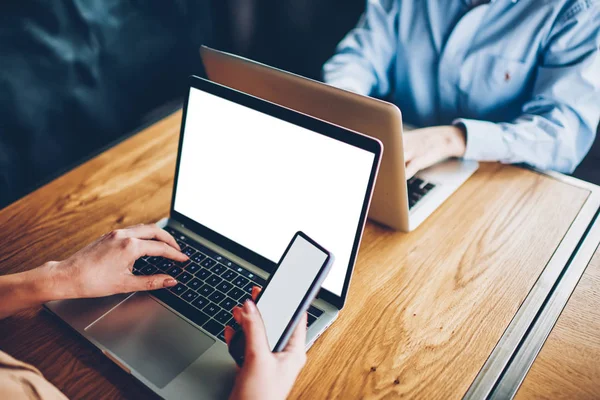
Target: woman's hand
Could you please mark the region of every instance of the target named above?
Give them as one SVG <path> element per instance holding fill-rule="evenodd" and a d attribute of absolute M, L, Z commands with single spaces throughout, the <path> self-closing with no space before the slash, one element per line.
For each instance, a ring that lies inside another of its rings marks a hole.
<path fill-rule="evenodd" d="M 253 301 L 247 300 L 242 307 L 233 308 L 233 317 L 242 328 L 246 337 L 244 364 L 238 373 L 232 393 L 230 398 L 235 400 L 256 399 L 268 400 L 275 399 L 279 400 L 287 397 L 306 361 L 306 353 L 305 348 L 307 325 L 307 317 L 305 313 L 291 337 L 285 349 L 281 352 L 274 353 L 270 350 L 262 318 L 259 311 Z M 225 330 L 226 343 L 230 342 L 235 332 L 229 325 Z M 253 291 L 253 299 L 257 296 L 259 290 L 255 287 Z"/>
<path fill-rule="evenodd" d="M 0 277 L 0 320 L 21 310 L 55 300 L 109 296 L 113 294 L 156 289 L 173 286 L 178 283 L 171 277 L 163 274 L 148 276 L 136 276 L 132 274 L 132 268 L 135 261 L 142 256 L 161 256 L 177 261 L 185 261 L 189 258 L 183 254 L 172 236 L 155 225 L 140 225 L 115 231 L 105 235 L 65 260 L 58 262 L 48 262 L 41 266 L 24 272 Z"/>
<path fill-rule="evenodd" d="M 53 277 L 55 287 L 60 293 L 60 298 L 79 298 L 100 297 L 114 294 L 157 289 L 174 286 L 177 282 L 170 275 L 160 274 L 148 276 L 137 276 L 132 274 L 133 263 L 142 256 L 159 256 L 182 262 L 188 260 L 187 256 L 180 252 L 180 248 L 172 236 L 162 229 L 153 224 L 151 225 L 139 225 L 110 232 L 61 262 L 50 263 L 45 266 L 53 271 L 49 275 Z"/>
<path fill-rule="evenodd" d="M 403 137 L 404 154 L 406 167 L 406 178 L 409 179 L 419 171 L 451 157 L 461 157 L 465 154 L 466 148 L 466 136 L 464 132 L 460 127 L 454 126 L 439 126 L 420 129 L 412 131 L 404 132 Z"/>

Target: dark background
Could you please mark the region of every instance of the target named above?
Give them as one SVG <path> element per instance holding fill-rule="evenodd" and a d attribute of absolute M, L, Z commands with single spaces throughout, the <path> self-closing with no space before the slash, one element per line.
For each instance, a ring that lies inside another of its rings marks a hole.
<path fill-rule="evenodd" d="M 358 21 L 366 0 L 113 0 L 22 0 L 3 2 L 0 6 L 0 208 L 126 137 L 141 127 L 159 119 L 178 106 L 185 91 L 186 77 L 191 74 L 204 75 L 197 49 L 203 43 L 312 78 L 320 78 L 321 66 L 333 53 L 338 42 Z M 580 177 L 600 183 L 600 145 L 597 140 L 595 148 L 575 174 Z"/>

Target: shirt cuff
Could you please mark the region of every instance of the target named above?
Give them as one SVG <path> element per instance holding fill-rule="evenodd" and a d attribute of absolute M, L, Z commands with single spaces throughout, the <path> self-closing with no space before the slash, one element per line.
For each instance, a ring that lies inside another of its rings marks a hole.
<path fill-rule="evenodd" d="M 502 161 L 509 158 L 510 151 L 507 145 L 504 129 L 500 125 L 492 122 L 460 118 L 453 121 L 453 125 L 462 125 L 466 133 L 466 150 L 463 158 L 468 160 L 485 161 Z"/>

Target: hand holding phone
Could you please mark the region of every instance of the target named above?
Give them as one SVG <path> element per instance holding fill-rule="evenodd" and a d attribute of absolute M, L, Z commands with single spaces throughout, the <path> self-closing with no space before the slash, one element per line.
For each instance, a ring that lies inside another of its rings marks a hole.
<path fill-rule="evenodd" d="M 298 232 L 294 236 L 279 262 L 276 270 L 271 276 L 256 300 L 256 305 L 263 319 L 269 347 L 273 352 L 279 352 L 285 347 L 292 333 L 300 320 L 316 296 L 332 264 L 333 256 L 326 250 L 315 242 L 302 232 Z M 229 346 L 229 352 L 239 366 L 243 364 L 245 349 L 245 338 L 242 330 L 238 330 L 231 340 Z"/>

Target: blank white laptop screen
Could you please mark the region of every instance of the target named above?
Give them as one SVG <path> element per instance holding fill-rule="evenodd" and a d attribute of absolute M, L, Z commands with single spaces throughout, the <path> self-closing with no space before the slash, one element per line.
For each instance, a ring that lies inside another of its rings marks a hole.
<path fill-rule="evenodd" d="M 303 231 L 335 256 L 335 261 L 322 287 L 337 295 L 341 295 L 375 154 L 191 87 L 189 98 L 174 207 L 176 211 L 276 263 L 297 231 Z"/>

